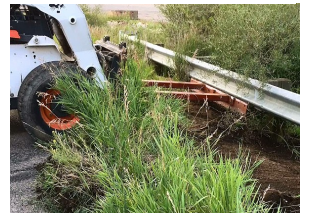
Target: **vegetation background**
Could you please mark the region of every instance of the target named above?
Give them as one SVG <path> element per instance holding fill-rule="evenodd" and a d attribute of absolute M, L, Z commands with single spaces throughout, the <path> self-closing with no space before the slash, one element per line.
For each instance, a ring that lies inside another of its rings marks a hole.
<path fill-rule="evenodd" d="M 156 22 L 148 22 L 144 24 L 137 25 L 137 22 L 129 20 L 129 17 L 123 17 L 107 16 L 101 13 L 101 6 L 90 7 L 86 5 L 81 6 L 86 15 L 94 39 L 100 39 L 103 34 L 110 34 L 116 41 L 119 30 L 129 31 L 137 33 L 140 39 L 146 40 L 153 43 L 159 43 L 163 44 L 168 48 L 191 57 L 203 57 L 203 60 L 229 70 L 239 73 L 239 74 L 266 82 L 271 79 L 282 78 L 289 78 L 292 82 L 292 91 L 300 93 L 300 4 L 228 4 L 166 4 L 157 6 L 166 19 L 160 23 Z M 126 25 L 110 25 L 112 20 L 116 21 L 127 20 Z M 171 75 L 176 75 L 180 79 L 186 79 L 185 72 L 180 71 Z"/>

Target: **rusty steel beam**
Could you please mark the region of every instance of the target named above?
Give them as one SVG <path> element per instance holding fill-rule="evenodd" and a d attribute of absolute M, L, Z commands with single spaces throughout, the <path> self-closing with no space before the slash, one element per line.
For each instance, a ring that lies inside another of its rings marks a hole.
<path fill-rule="evenodd" d="M 189 91 L 178 92 L 174 91 L 157 91 L 157 93 L 162 94 L 170 94 L 177 98 L 186 99 L 190 101 L 213 101 L 222 106 L 226 108 L 237 112 L 241 114 L 246 114 L 248 104 L 240 100 L 226 94 L 210 86 L 193 79 L 189 82 L 173 81 L 167 81 L 147 80 L 143 80 L 146 86 L 153 86 L 174 89 L 182 89 L 191 90 Z M 226 97 L 229 96 L 229 98 Z"/>
<path fill-rule="evenodd" d="M 156 93 L 160 94 L 171 95 L 176 98 L 189 100 L 190 101 L 220 101 L 229 102 L 230 100 L 230 95 L 211 93 L 205 93 L 189 92 L 171 91 L 156 91 Z"/>
<path fill-rule="evenodd" d="M 218 104 L 226 108 L 237 112 L 244 115 L 246 114 L 248 106 L 248 103 L 245 102 L 232 96 L 230 96 L 230 101 L 228 102 L 218 101 L 214 101 Z M 204 84 L 204 88 L 201 90 L 193 90 L 196 92 L 212 93 L 225 94 L 225 93 L 218 90 L 211 86 Z M 191 79 L 191 82 L 200 82 L 194 79 Z"/>
<path fill-rule="evenodd" d="M 204 84 L 200 82 L 190 82 L 172 81 L 166 81 L 148 80 L 141 80 L 148 86 L 155 86 L 167 88 L 171 88 L 186 89 L 197 89 L 201 90 L 205 88 Z"/>
<path fill-rule="evenodd" d="M 237 112 L 242 114 L 246 114 L 247 108 L 247 103 L 235 98 L 220 91 L 210 86 L 200 82 L 192 78 L 190 82 L 174 81 L 169 81 L 147 80 L 142 80 L 146 86 L 153 86 L 171 89 L 182 89 L 187 91 L 174 91 L 176 90 L 157 91 L 157 93 L 162 94 L 169 95 L 169 94 L 177 98 L 184 99 L 191 101 L 210 101 L 215 102 L 220 105 L 226 108 Z"/>

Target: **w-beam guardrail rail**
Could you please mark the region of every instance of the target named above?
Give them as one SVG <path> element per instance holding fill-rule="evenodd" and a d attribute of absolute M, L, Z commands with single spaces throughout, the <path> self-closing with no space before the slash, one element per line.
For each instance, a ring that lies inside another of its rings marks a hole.
<path fill-rule="evenodd" d="M 187 63 L 189 70 L 189 76 L 197 80 L 214 87 L 228 94 L 244 101 L 252 104 L 259 108 L 267 111 L 300 125 L 300 95 L 296 93 L 268 84 L 262 87 L 262 82 L 251 78 L 244 79 L 242 76 L 234 72 L 223 69 L 219 67 L 184 55 L 180 55 Z M 165 48 L 140 40 L 134 35 L 131 36 L 120 32 L 120 38 L 143 44 L 146 48 L 146 54 L 148 58 L 154 61 L 170 68 L 175 68 L 174 60 L 175 60 L 176 53 Z M 245 88 L 241 88 L 242 84 Z"/>

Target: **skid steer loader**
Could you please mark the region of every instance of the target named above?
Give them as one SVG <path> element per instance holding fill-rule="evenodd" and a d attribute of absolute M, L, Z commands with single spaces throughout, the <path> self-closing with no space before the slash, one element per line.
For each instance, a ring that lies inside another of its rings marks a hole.
<path fill-rule="evenodd" d="M 109 37 L 104 37 L 102 41 L 94 45 L 91 38 L 85 16 L 78 5 L 68 4 L 10 4 L 10 109 L 18 109 L 21 120 L 26 130 L 34 139 L 47 140 L 51 139 L 52 131 L 62 131 L 73 127 L 80 119 L 74 115 L 68 114 L 63 106 L 59 102 L 60 92 L 51 88 L 55 76 L 62 72 L 73 72 L 76 74 L 81 74 L 94 80 L 105 82 L 110 78 L 115 78 L 120 68 L 119 64 L 126 58 L 126 45 L 124 42 L 117 45 L 110 42 Z M 37 95 L 41 93 L 45 95 Z"/>

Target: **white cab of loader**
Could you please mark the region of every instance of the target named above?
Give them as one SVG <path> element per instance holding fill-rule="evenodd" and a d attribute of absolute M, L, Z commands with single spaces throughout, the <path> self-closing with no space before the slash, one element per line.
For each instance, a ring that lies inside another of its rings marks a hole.
<path fill-rule="evenodd" d="M 78 5 L 68 4 L 10 4 L 10 89 L 11 109 L 18 109 L 21 120 L 26 130 L 36 139 L 49 140 L 53 130 L 62 131 L 71 127 L 79 120 L 73 115 L 67 114 L 63 108 L 57 102 L 60 92 L 50 89 L 50 84 L 53 80 L 53 77 L 58 74 L 59 70 L 68 70 L 82 73 L 103 82 L 107 80 L 104 74 L 91 38 L 85 16 Z M 44 92 L 48 95 L 38 97 L 39 92 Z M 56 38 L 58 43 L 54 42 Z M 37 103 L 40 102 L 41 106 Z"/>

